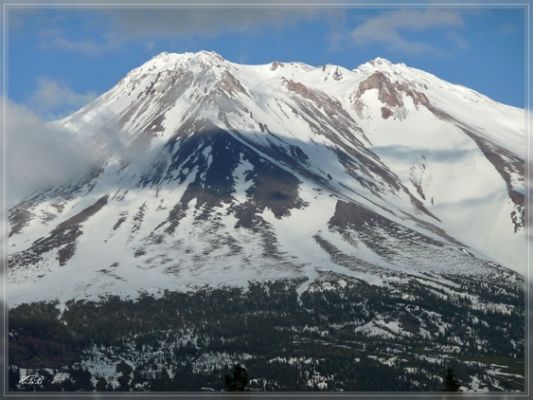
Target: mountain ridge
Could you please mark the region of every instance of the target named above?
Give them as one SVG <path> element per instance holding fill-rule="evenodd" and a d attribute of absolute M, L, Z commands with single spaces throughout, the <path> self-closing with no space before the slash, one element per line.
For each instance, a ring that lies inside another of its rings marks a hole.
<path fill-rule="evenodd" d="M 235 229 L 254 236 L 262 225 L 263 247 L 272 245 L 282 233 L 275 226 L 302 210 L 312 208 L 313 199 L 329 205 L 329 217 L 307 234 L 311 239 L 324 229 L 335 232 L 328 220 L 338 221 L 331 198 L 362 206 L 411 231 L 465 249 L 483 259 L 516 268 L 515 261 L 523 258 L 518 249 L 526 247 L 518 238 L 523 229 L 524 191 L 523 160 L 515 153 L 520 146 L 512 141 L 523 133 L 519 125 L 499 135 L 499 127 L 514 126 L 509 115 L 497 125 L 476 120 L 476 124 L 439 97 L 446 95 L 453 99 L 461 90 L 407 67 L 378 58 L 360 66 L 354 72 L 334 66 L 312 67 L 304 64 L 275 62 L 258 66 L 244 66 L 228 62 L 214 52 L 183 53 L 162 53 L 132 71 L 112 89 L 58 124 L 74 133 L 81 132 L 105 114 L 129 153 L 144 156 L 144 162 L 102 146 L 106 161 L 87 178 L 85 199 L 94 197 L 93 201 L 70 201 L 58 194 L 39 194 L 11 210 L 11 247 L 13 276 L 21 274 L 13 267 L 35 259 L 40 267 L 51 268 L 58 258 L 62 266 L 77 257 L 74 244 L 58 243 L 43 253 L 35 250 L 50 235 L 49 221 L 83 214 L 82 204 L 92 207 L 105 195 L 110 203 L 127 205 L 121 210 L 117 210 L 113 226 L 108 227 L 110 241 L 126 218 L 132 226 L 124 245 L 135 243 L 132 262 L 137 263 L 147 249 L 170 240 L 181 220 L 193 211 L 207 220 L 211 212 L 235 215 Z M 448 224 L 458 210 L 464 217 L 472 211 L 457 207 L 457 203 L 496 194 L 500 197 L 483 211 L 501 208 L 497 223 L 484 223 L 502 237 L 489 236 L 494 243 L 505 242 L 513 249 L 490 248 L 474 229 L 464 229 L 463 223 Z M 446 172 L 451 164 L 457 169 L 456 159 L 468 166 L 477 166 L 483 187 L 470 188 L 479 176 L 465 179 L 461 171 Z M 467 91 L 464 106 L 490 109 L 492 103 L 474 93 L 477 103 L 471 103 L 471 91 Z M 146 212 L 153 221 L 143 238 L 136 238 Z M 375 249 L 364 257 L 390 265 L 392 261 Z M 293 254 L 288 236 L 282 253 L 296 259 L 301 256 Z M 33 220 L 36 230 L 25 239 L 24 225 Z M 352 243 L 350 253 L 358 253 L 358 244 L 346 235 L 342 242 Z M 452 179 L 464 190 L 441 188 Z M 82 246 L 98 243 L 79 235 Z M 115 254 L 105 265 L 124 262 Z M 223 234 L 232 236 L 230 219 Z M 44 203 L 62 204 L 45 210 Z M 159 192 L 166 192 L 172 200 L 159 197 Z M 63 188 L 75 198 L 76 189 Z M 496 192 L 484 188 L 488 184 L 498 188 Z M 49 260 L 32 256 L 35 251 Z M 497 106 L 496 113 L 510 108 Z M 136 196 L 147 198 L 137 204 Z M 158 232 L 164 227 L 168 238 Z M 24 273 L 15 280 L 24 282 Z M 317 246 L 316 238 L 307 245 Z M 135 205 L 128 206 L 128 196 Z"/>

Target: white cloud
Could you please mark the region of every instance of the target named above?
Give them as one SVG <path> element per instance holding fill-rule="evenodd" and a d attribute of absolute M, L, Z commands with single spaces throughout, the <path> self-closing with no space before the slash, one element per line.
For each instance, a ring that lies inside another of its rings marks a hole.
<path fill-rule="evenodd" d="M 6 157 L 6 188 L 7 206 L 11 206 L 34 191 L 63 184 L 81 176 L 98 163 L 98 156 L 94 155 L 85 143 L 79 138 L 54 124 L 46 122 L 25 107 L 6 101 L 5 105 L 6 141 L 5 153 Z M 0 106 L 4 107 L 3 102 L 0 98 Z M 1 148 L 2 155 L 5 149 Z"/>
<path fill-rule="evenodd" d="M 137 7 L 101 10 L 92 15 L 100 19 L 103 24 L 102 33 L 96 37 L 93 31 L 88 39 L 70 38 L 66 32 L 55 29 L 42 30 L 40 34 L 43 46 L 82 53 L 90 55 L 110 51 L 127 42 L 143 40 L 145 47 L 150 48 L 155 38 L 212 37 L 229 32 L 251 32 L 263 29 L 282 29 L 300 21 L 309 20 L 318 16 L 323 17 L 328 11 L 318 13 L 316 9 L 263 8 L 247 7 L 240 8 L 226 7 L 179 7 L 171 5 L 159 8 Z"/>
<path fill-rule="evenodd" d="M 6 167 L 5 173 L 7 190 L 6 195 L 8 208 L 13 206 L 27 196 L 37 191 L 59 186 L 69 183 L 86 175 L 93 168 L 103 165 L 104 160 L 112 156 L 127 161 L 134 161 L 138 165 L 147 165 L 158 150 L 157 146 L 149 150 L 132 148 L 125 145 L 132 136 L 123 131 L 114 113 L 101 113 L 89 122 L 76 121 L 76 130 L 64 128 L 55 122 L 47 122 L 25 106 L 16 104 L 8 100 L 5 105 L 6 141 L 5 145 Z M 3 141 L 0 145 L 0 154 L 4 155 Z M 0 97 L 0 108 L 3 108 L 3 102 Z M 0 117 L 0 126 L 4 122 Z"/>
<path fill-rule="evenodd" d="M 41 114 L 56 117 L 74 110 L 86 104 L 96 97 L 96 92 L 89 92 L 81 94 L 75 92 L 63 82 L 46 78 L 39 78 L 37 81 L 37 87 L 35 91 L 31 96 L 28 103 L 35 111 Z"/>
<path fill-rule="evenodd" d="M 463 20 L 459 13 L 448 10 L 429 9 L 427 10 L 401 10 L 382 13 L 374 17 L 368 19 L 350 32 L 350 37 L 356 45 L 364 45 L 381 44 L 387 46 L 388 50 L 410 54 L 429 53 L 436 55 L 440 55 L 441 51 L 432 45 L 420 40 L 413 40 L 407 37 L 406 33 L 418 33 L 439 28 L 455 28 L 463 26 Z"/>

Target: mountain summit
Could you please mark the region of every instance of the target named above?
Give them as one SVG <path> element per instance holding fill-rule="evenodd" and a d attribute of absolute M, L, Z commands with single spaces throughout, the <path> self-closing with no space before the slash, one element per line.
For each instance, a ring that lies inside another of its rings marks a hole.
<path fill-rule="evenodd" d="M 394 326 L 402 326 L 411 338 L 441 340 L 460 349 L 484 345 L 508 334 L 506 322 L 499 325 L 479 310 L 520 322 L 523 278 L 527 263 L 524 224 L 524 152 L 525 146 L 524 111 L 496 102 L 472 90 L 440 80 L 431 74 L 379 58 L 351 70 L 333 64 L 316 67 L 301 63 L 276 61 L 265 65 L 238 65 L 212 52 L 178 54 L 163 53 L 135 69 L 103 95 L 57 124 L 80 136 L 95 126 L 117 137 L 120 147 L 98 138 L 94 144 L 104 159 L 80 181 L 34 194 L 9 211 L 9 303 L 18 304 L 38 300 L 96 299 L 108 294 L 136 297 L 140 293 L 193 292 L 202 288 L 246 288 L 258 283 L 283 282 L 294 287 L 299 306 L 313 309 L 309 299 L 317 293 L 351 288 L 391 307 L 376 307 L 349 323 L 358 335 L 385 337 L 401 335 Z M 457 312 L 468 316 L 467 324 L 477 339 L 464 344 L 458 331 L 440 332 L 435 326 L 457 326 L 459 315 L 447 312 L 447 306 L 460 304 Z M 516 340 L 504 350 L 510 357 L 521 349 Z M 482 329 L 479 320 L 491 325 L 490 335 Z"/>

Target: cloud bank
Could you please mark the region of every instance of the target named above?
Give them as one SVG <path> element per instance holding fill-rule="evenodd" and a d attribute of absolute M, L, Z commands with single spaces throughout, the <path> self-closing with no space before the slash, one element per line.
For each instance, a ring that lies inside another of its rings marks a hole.
<path fill-rule="evenodd" d="M 49 187 L 63 184 L 80 177 L 98 162 L 98 158 L 88 147 L 86 143 L 70 133 L 54 124 L 46 122 L 26 108 L 8 101 L 0 100 L 0 104 L 3 108 L 5 101 L 6 144 L 2 143 L 2 152 L 6 157 L 6 200 L 8 208 L 36 190 L 41 190 Z"/>
<path fill-rule="evenodd" d="M 84 176 L 94 168 L 103 165 L 107 160 L 134 161 L 141 169 L 149 164 L 160 148 L 156 146 L 150 148 L 148 138 L 146 148 L 127 146 L 133 136 L 122 130 L 115 115 L 111 113 L 102 113 L 88 122 L 77 120 L 75 129 L 65 128 L 54 122 L 48 122 L 24 106 L 16 104 L 8 100 L 5 104 L 6 141 L 4 154 L 3 142 L 0 150 L 6 157 L 6 200 L 8 209 L 34 192 L 70 183 Z M 0 107 L 4 105 L 4 101 L 0 100 Z M 5 121 L 0 120 L 0 125 Z"/>

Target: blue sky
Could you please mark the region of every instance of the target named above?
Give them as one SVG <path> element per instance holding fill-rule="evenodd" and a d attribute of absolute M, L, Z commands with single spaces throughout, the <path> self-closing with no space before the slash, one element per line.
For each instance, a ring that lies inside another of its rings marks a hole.
<path fill-rule="evenodd" d="M 525 94 L 525 14 L 523 8 L 433 8 L 384 7 L 320 8 L 287 8 L 281 9 L 249 7 L 231 8 L 104 8 L 33 8 L 9 7 L 8 11 L 7 86 L 8 99 L 25 105 L 45 118 L 56 118 L 74 110 L 110 88 L 128 72 L 162 51 L 177 52 L 205 50 L 214 50 L 230 61 L 253 64 L 274 61 L 302 61 L 313 65 L 336 64 L 351 68 L 379 56 L 425 70 L 451 82 L 463 84 L 506 104 L 523 107 Z"/>

